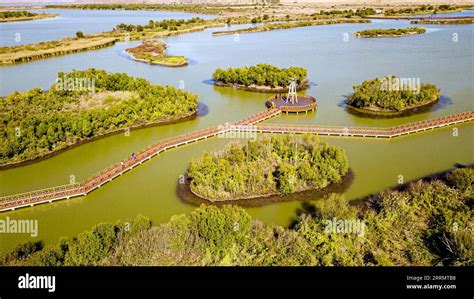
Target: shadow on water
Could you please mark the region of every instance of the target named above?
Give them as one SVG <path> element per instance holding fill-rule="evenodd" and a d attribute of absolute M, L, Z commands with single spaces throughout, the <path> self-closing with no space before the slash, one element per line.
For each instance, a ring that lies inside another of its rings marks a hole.
<path fill-rule="evenodd" d="M 203 80 L 201 83 L 208 85 L 210 85 L 214 86 L 214 80 L 212 79 L 205 79 L 207 80 Z"/>
<path fill-rule="evenodd" d="M 347 105 L 347 100 L 349 96 L 347 95 L 342 95 L 340 96 L 344 98 L 344 100 L 343 100 L 336 105 L 339 107 L 345 108 Z"/>
<path fill-rule="evenodd" d="M 197 106 L 197 111 L 196 115 L 199 117 L 206 116 L 209 112 L 209 107 L 205 104 L 201 102 L 199 102 Z"/>
<path fill-rule="evenodd" d="M 450 105 L 454 104 L 452 98 L 445 96 L 441 96 L 438 100 L 431 103 L 423 106 L 410 109 L 399 113 L 391 114 L 379 114 L 365 113 L 351 107 L 347 105 L 346 101 L 348 97 L 347 95 L 342 95 L 345 99 L 340 102 L 337 106 L 344 108 L 350 114 L 358 117 L 378 119 L 383 118 L 383 119 L 392 118 L 406 117 L 414 115 L 419 114 L 437 111 L 445 108 Z"/>
<path fill-rule="evenodd" d="M 249 199 L 233 200 L 222 202 L 211 202 L 192 193 L 190 189 L 191 178 L 187 178 L 186 182 L 182 184 L 177 184 L 176 193 L 183 202 L 197 206 L 204 204 L 220 206 L 232 204 L 233 205 L 237 205 L 246 208 L 255 207 L 259 207 L 271 204 L 294 201 L 301 201 L 306 202 L 308 201 L 325 199 L 332 194 L 336 193 L 340 194 L 345 192 L 349 187 L 353 181 L 354 175 L 351 169 L 350 169 L 340 182 L 335 184 L 333 183 L 322 189 L 304 191 L 286 195 L 275 195 Z"/>
<path fill-rule="evenodd" d="M 187 57 L 188 62 L 188 66 L 195 65 L 199 64 L 198 63 L 198 61 L 194 59 L 188 58 Z"/>

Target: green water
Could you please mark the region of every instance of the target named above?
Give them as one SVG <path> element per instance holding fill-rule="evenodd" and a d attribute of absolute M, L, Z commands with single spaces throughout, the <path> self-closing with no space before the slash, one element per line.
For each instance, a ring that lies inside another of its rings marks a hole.
<path fill-rule="evenodd" d="M 109 48 L 0 68 L 1 94 L 37 87 L 47 88 L 54 80 L 56 72 L 94 67 L 142 77 L 156 83 L 178 86 L 181 79 L 185 82 L 185 88 L 200 95 L 200 101 L 208 108 L 208 113 L 190 121 L 132 131 L 130 135 L 118 134 L 83 145 L 41 162 L 0 172 L 0 196 L 68 183 L 72 174 L 78 181 L 144 147 L 164 138 L 239 119 L 260 112 L 268 95 L 214 87 L 207 82 L 216 67 L 242 66 L 265 62 L 285 67 L 295 65 L 308 68 L 311 87 L 304 93 L 317 97 L 319 110 L 315 113 L 277 116 L 267 123 L 312 124 L 347 126 L 392 126 L 474 109 L 473 98 L 473 26 L 426 26 L 428 32 L 423 35 L 392 39 L 343 39 L 344 34 L 364 29 L 403 27 L 410 26 L 406 21 L 381 20 L 370 24 L 347 24 L 299 28 L 288 30 L 242 35 L 236 43 L 233 36 L 211 37 L 211 30 L 167 38 L 170 55 L 184 55 L 191 60 L 190 66 L 183 68 L 167 68 L 135 62 L 125 57 L 123 50 L 137 43 L 121 43 Z M 132 218 L 140 212 L 157 223 L 168 221 L 172 215 L 189 212 L 195 207 L 181 201 L 176 194 L 177 177 L 185 172 L 188 162 L 206 151 L 218 150 L 233 140 L 213 138 L 166 152 L 86 196 L 0 214 L 1 219 L 37 219 L 39 223 L 39 239 L 49 243 L 56 242 L 62 236 L 72 236 L 100 222 Z M 474 162 L 474 129 L 471 123 L 390 140 L 326 137 L 321 139 L 345 148 L 355 176 L 352 185 L 343 195 L 349 199 L 355 199 L 397 184 L 400 176 L 406 181 L 452 167 L 456 163 L 468 164 Z M 440 86 L 443 99 L 429 111 L 403 118 L 383 119 L 362 118 L 348 113 L 340 104 L 355 84 L 386 74 L 394 74 L 400 77 L 417 77 L 423 82 L 430 82 Z M 300 202 L 286 202 L 248 209 L 252 216 L 268 223 L 287 225 L 300 206 Z M 32 239 L 27 234 L 1 234 L 0 239 L 0 250 L 10 249 L 20 242 Z M 457 42 L 451 41 L 454 33 L 459 37 Z M 457 128 L 457 136 L 453 136 L 453 128 Z"/>

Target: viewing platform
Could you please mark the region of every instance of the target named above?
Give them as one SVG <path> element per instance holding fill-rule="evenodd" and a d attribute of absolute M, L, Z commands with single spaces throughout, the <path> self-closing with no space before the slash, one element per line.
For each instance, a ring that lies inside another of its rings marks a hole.
<path fill-rule="evenodd" d="M 297 96 L 297 101 L 292 102 L 288 100 L 287 96 L 279 94 L 272 97 L 267 100 L 266 105 L 269 108 L 278 108 L 281 112 L 288 113 L 299 113 L 311 111 L 315 111 L 317 107 L 316 100 L 313 96 Z"/>

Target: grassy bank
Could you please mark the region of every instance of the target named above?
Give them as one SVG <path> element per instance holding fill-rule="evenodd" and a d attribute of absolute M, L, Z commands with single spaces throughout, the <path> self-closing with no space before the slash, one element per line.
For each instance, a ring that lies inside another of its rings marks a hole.
<path fill-rule="evenodd" d="M 271 24 L 267 24 L 259 26 L 246 28 L 242 29 L 223 31 L 217 31 L 213 32 L 214 37 L 215 36 L 234 34 L 236 34 L 262 32 L 274 30 L 292 29 L 293 28 L 312 26 L 325 25 L 337 24 L 348 23 L 370 23 L 370 20 L 362 19 L 327 19 L 321 20 L 300 21 L 284 23 Z"/>
<path fill-rule="evenodd" d="M 42 19 L 51 18 L 58 16 L 57 14 L 39 14 L 26 11 L 0 11 L 0 23 L 14 22 L 27 21 L 38 20 Z"/>
<path fill-rule="evenodd" d="M 459 12 L 467 8 L 469 6 L 461 5 L 445 5 L 417 5 L 401 7 L 396 7 L 390 8 L 388 7 L 384 9 L 381 14 L 375 14 L 366 16 L 370 18 L 385 19 L 402 19 L 416 15 L 432 15 Z"/>
<path fill-rule="evenodd" d="M 467 18 L 465 19 L 460 19 L 432 20 L 415 20 L 411 21 L 411 24 L 417 24 L 436 25 L 459 25 L 474 24 L 474 18 Z"/>
<path fill-rule="evenodd" d="M 45 6 L 46 8 L 63 9 L 98 10 L 136 10 L 169 11 L 177 11 L 189 13 L 222 15 L 230 12 L 237 11 L 242 13 L 246 12 L 250 13 L 253 9 L 253 6 L 245 5 L 230 5 L 208 4 L 204 5 L 200 4 L 132 4 L 134 3 L 126 4 L 118 4 L 109 3 L 111 4 L 104 3 L 102 4 L 99 3 L 95 4 L 70 4 L 48 5 Z"/>
<path fill-rule="evenodd" d="M 389 189 L 362 199 L 362 206 L 351 205 L 341 196 L 337 195 L 318 201 L 305 202 L 295 214 L 292 224 L 288 227 L 266 224 L 252 217 L 242 208 L 228 205 L 221 208 L 203 205 L 189 214 L 175 215 L 166 223 L 153 226 L 149 219 L 140 215 L 132 221 L 100 224 L 74 237 L 61 239 L 57 244 L 44 246 L 41 242 L 30 242 L 18 245 L 13 251 L 0 255 L 0 265 L 59 266 L 93 265 L 104 266 L 174 266 L 178 265 L 215 266 L 233 265 L 238 266 L 450 266 L 472 266 L 474 259 L 474 242 L 472 230 L 474 216 L 472 209 L 473 199 L 474 171 L 471 167 L 443 173 L 435 178 L 417 180 L 401 188 Z"/>
<path fill-rule="evenodd" d="M 32 44 L 8 47 L 0 47 L 0 65 L 15 64 L 25 62 L 73 53 L 84 51 L 99 49 L 113 45 L 119 40 L 115 37 L 109 37 L 91 36 L 84 38 L 68 38 L 56 41 L 43 42 L 36 44 Z"/>

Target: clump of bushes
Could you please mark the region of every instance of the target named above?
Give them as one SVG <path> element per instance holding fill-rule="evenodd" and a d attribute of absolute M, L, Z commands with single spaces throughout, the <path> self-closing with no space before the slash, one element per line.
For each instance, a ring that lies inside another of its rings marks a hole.
<path fill-rule="evenodd" d="M 232 144 L 224 150 L 211 155 L 206 153 L 201 157 L 190 162 L 188 169 L 188 174 L 191 178 L 191 189 L 195 194 L 212 201 L 217 201 L 280 193 L 285 194 L 311 189 L 323 188 L 329 184 L 339 182 L 349 169 L 347 158 L 344 150 L 320 141 L 316 135 L 307 135 L 303 137 L 287 135 L 261 138 L 249 141 L 244 145 Z"/>
<path fill-rule="evenodd" d="M 182 19 L 178 20 L 173 19 L 169 20 L 155 21 L 151 20 L 145 25 L 141 25 L 127 24 L 121 23 L 114 28 L 117 30 L 123 30 L 129 32 L 141 32 L 145 30 L 154 29 L 159 30 L 157 29 L 166 30 L 178 30 L 178 28 L 188 25 L 192 25 L 202 23 L 205 21 L 198 17 L 197 17 L 186 20 Z"/>
<path fill-rule="evenodd" d="M 297 84 L 300 85 L 304 84 L 307 80 L 307 76 L 308 74 L 306 69 L 298 67 L 281 68 L 267 64 L 258 64 L 254 66 L 235 68 L 229 68 L 224 70 L 219 68 L 215 70 L 212 76 L 213 80 L 216 82 L 224 84 L 237 84 L 247 86 L 252 85 L 274 87 L 284 87 L 288 86 L 291 78 L 295 78 Z"/>
<path fill-rule="evenodd" d="M 351 106 L 358 108 L 377 111 L 400 111 L 414 107 L 437 100 L 440 96 L 440 91 L 435 85 L 427 83 L 421 83 L 411 79 L 398 78 L 394 76 L 389 76 L 365 81 L 359 85 L 353 87 L 354 93 L 347 98 L 346 103 Z"/>

